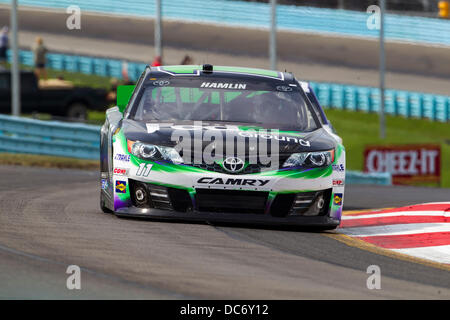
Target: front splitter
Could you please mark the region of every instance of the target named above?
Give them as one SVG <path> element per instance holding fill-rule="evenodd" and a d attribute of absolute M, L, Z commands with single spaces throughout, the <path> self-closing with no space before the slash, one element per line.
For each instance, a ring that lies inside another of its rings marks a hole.
<path fill-rule="evenodd" d="M 186 221 L 209 222 L 236 223 L 279 226 L 293 226 L 306 227 L 335 228 L 340 225 L 340 220 L 332 218 L 328 216 L 297 216 L 275 217 L 265 214 L 233 213 L 202 212 L 196 211 L 182 212 L 156 209 L 152 208 L 145 208 L 130 207 L 126 208 L 121 208 L 114 212 L 117 216 L 126 217 L 133 217 L 153 219 Z"/>

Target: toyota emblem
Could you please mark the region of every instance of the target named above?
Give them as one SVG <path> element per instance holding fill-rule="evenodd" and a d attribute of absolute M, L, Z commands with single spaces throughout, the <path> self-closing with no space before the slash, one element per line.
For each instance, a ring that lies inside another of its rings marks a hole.
<path fill-rule="evenodd" d="M 244 168 L 245 163 L 244 162 L 242 159 L 235 157 L 227 157 L 223 162 L 223 166 L 225 170 L 229 172 L 236 173 L 242 171 Z"/>

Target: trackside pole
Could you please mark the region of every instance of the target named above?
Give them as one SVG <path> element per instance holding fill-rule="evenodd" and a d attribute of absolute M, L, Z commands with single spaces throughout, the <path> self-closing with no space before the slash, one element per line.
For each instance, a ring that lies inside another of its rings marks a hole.
<path fill-rule="evenodd" d="M 156 0 L 155 3 L 156 6 L 155 11 L 155 32 L 154 36 L 155 44 L 155 56 L 158 56 L 162 58 L 162 6 L 161 1 L 163 0 Z"/>
<path fill-rule="evenodd" d="M 11 79 L 11 87 L 12 115 L 16 116 L 20 116 L 21 111 L 20 96 L 20 77 L 19 62 L 18 39 L 18 30 L 17 7 L 17 0 L 12 0 L 11 7 L 11 15 L 10 19 L 12 35 L 12 46 L 11 44 L 12 52 Z"/>
<path fill-rule="evenodd" d="M 277 69 L 277 49 L 276 28 L 276 11 L 277 1 L 275 0 L 271 0 L 271 21 L 270 34 L 269 47 L 270 67 L 273 71 Z"/>
<path fill-rule="evenodd" d="M 386 136 L 385 111 L 385 46 L 384 42 L 385 14 L 386 7 L 385 6 L 385 0 L 379 0 L 380 8 L 380 54 L 379 70 L 380 76 L 380 108 L 379 112 L 380 130 L 380 138 L 385 140 Z"/>

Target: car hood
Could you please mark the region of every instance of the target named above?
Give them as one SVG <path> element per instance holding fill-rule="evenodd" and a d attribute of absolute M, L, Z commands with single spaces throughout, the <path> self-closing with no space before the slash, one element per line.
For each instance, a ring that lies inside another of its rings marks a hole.
<path fill-rule="evenodd" d="M 300 152 L 308 152 L 329 150 L 335 148 L 337 143 L 325 129 L 320 128 L 311 132 L 287 131 L 283 130 L 275 131 L 275 128 L 266 128 L 249 124 L 240 123 L 212 122 L 176 121 L 172 122 L 168 121 L 164 122 L 144 122 L 124 119 L 122 123 L 122 127 L 125 137 L 129 140 L 138 141 L 161 146 L 175 147 L 185 138 L 189 138 L 192 143 L 192 147 L 201 145 L 203 151 L 206 146 L 211 144 L 212 140 L 211 137 L 226 137 L 226 143 L 236 144 L 237 141 L 242 144 L 245 140 L 245 148 L 249 148 L 249 141 L 261 143 L 267 143 L 270 151 L 270 142 L 279 142 L 278 148 L 280 154 L 288 154 Z"/>

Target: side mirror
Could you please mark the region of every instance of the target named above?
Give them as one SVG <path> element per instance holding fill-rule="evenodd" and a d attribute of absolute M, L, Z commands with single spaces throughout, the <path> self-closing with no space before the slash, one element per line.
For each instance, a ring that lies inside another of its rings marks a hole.
<path fill-rule="evenodd" d="M 118 106 L 119 110 L 119 111 L 123 113 L 134 91 L 135 87 L 135 85 L 121 85 L 117 87 L 117 101 L 116 105 Z"/>

